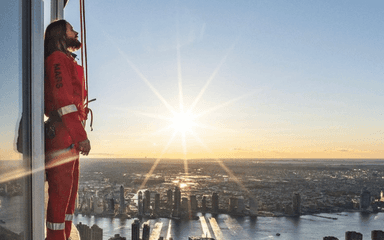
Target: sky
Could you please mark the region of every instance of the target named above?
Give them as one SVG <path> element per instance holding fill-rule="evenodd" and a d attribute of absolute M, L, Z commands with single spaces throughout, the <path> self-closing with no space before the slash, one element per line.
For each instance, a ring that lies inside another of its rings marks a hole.
<path fill-rule="evenodd" d="M 384 70 L 384 2 L 380 1 L 218 1 L 176 1 L 129 1 L 119 0 L 109 1 L 93 0 L 86 2 L 86 14 L 89 86 L 89 99 L 96 98 L 90 105 L 94 115 L 93 130 L 87 129 L 92 148 L 90 158 L 265 158 L 382 158 L 384 154 L 383 104 Z M 13 151 L 17 121 L 20 117 L 19 43 L 17 3 L 5 2 L 1 6 L 1 31 L 6 33 L 0 42 L 1 58 L 0 135 L 0 160 L 21 157 Z M 78 1 L 70 0 L 65 10 L 65 19 L 71 23 L 75 30 L 80 30 Z M 49 1 L 45 1 L 45 28 L 49 22 Z"/>

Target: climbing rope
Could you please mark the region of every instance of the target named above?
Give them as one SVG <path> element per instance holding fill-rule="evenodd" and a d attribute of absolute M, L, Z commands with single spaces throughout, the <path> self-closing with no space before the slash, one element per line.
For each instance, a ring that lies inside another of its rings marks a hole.
<path fill-rule="evenodd" d="M 80 12 L 80 23 L 82 44 L 81 53 L 81 64 L 84 70 L 84 80 L 86 80 L 82 82 L 83 86 L 82 86 L 84 90 L 84 83 L 85 81 L 86 96 L 84 96 L 84 91 L 82 91 L 82 99 L 84 100 L 85 104 L 85 109 L 88 110 L 91 115 L 91 119 L 90 126 L 92 132 L 93 130 L 93 126 L 92 128 L 93 122 L 93 115 L 92 110 L 88 108 L 88 103 L 93 101 L 97 99 L 95 99 L 89 100 L 88 95 L 88 75 L 87 56 L 87 52 L 86 35 L 86 31 L 85 10 L 85 6 L 84 1 L 86 0 L 79 0 Z M 84 127 L 85 125 L 86 119 L 84 122 Z"/>

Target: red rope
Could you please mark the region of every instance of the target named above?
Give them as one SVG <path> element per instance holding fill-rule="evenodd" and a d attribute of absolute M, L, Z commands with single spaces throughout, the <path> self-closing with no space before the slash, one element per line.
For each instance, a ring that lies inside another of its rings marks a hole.
<path fill-rule="evenodd" d="M 92 125 L 93 123 L 93 116 L 92 112 L 88 107 L 89 100 L 88 93 L 88 77 L 87 56 L 87 52 L 86 35 L 86 31 L 85 10 L 85 4 L 84 0 L 79 0 L 80 10 L 80 16 L 81 36 L 82 43 L 81 54 L 81 64 L 83 68 L 84 74 L 84 81 L 82 81 L 82 87 L 84 90 L 84 82 L 85 80 L 85 84 L 86 96 L 84 96 L 84 91 L 82 91 L 82 98 L 85 103 L 85 104 L 84 108 L 89 110 L 89 111 L 91 115 L 91 124 L 90 122 L 91 131 L 93 131 Z M 85 127 L 86 120 L 84 120 L 84 125 Z"/>
<path fill-rule="evenodd" d="M 83 5 L 83 1 L 81 0 L 79 0 L 80 14 L 80 29 L 81 39 L 84 45 L 83 39 L 84 41 L 83 30 L 83 10 L 82 12 Z M 81 48 L 81 66 L 84 68 L 84 60 L 83 48 Z M 83 104 L 85 100 L 84 92 L 82 89 L 82 98 Z M 82 81 L 82 88 L 83 90 L 84 88 L 84 81 Z M 84 77 L 85 79 L 85 75 L 83 73 Z M 83 68 L 83 72 L 84 70 Z"/>
<path fill-rule="evenodd" d="M 85 59 L 84 57 L 85 69 L 85 74 L 86 88 L 87 92 L 86 101 L 86 106 L 88 109 L 88 99 L 89 101 L 88 94 L 88 75 L 87 58 L 87 52 L 86 35 L 86 29 L 85 12 L 85 7 L 84 0 L 82 0 L 83 2 L 83 9 L 82 7 L 83 13 L 83 18 L 84 32 L 84 36 L 83 45 L 84 53 Z"/>

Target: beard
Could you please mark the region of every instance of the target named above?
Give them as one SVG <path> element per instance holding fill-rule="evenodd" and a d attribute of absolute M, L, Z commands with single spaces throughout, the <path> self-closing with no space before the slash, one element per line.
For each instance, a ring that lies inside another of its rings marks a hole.
<path fill-rule="evenodd" d="M 82 45 L 80 41 L 74 38 L 70 38 L 72 39 L 68 39 L 67 38 L 66 43 L 68 50 L 72 51 L 72 52 L 77 50 L 81 48 Z"/>

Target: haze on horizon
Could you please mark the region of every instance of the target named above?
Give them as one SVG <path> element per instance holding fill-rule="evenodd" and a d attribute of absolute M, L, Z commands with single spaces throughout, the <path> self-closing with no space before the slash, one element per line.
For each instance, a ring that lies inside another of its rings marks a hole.
<path fill-rule="evenodd" d="M 383 121 L 384 31 L 384 2 L 378 1 L 218 1 L 165 1 L 161 2 L 116 0 L 110 5 L 106 1 L 94 0 L 86 3 L 89 80 L 90 98 L 98 98 L 90 106 L 94 113 L 94 131 L 87 130 L 92 146 L 89 158 L 177 158 L 182 159 L 215 158 L 342 158 L 355 159 L 382 158 L 384 154 L 383 142 L 384 138 Z M 0 77 L 1 100 L 0 141 L 0 160 L 21 158 L 14 150 L 14 139 L 21 113 L 20 108 L 18 32 L 9 30 L 18 26 L 3 24 L 2 31 L 11 34 L 2 40 L 0 48 L 3 53 Z M 69 1 L 64 17 L 79 31 L 78 1 Z M 17 3 L 1 3 L 2 13 Z M 17 11 L 0 15 L 12 19 L 17 18 Z M 45 10 L 49 10 L 49 1 L 45 1 Z M 50 22 L 46 16 L 45 27 Z"/>

